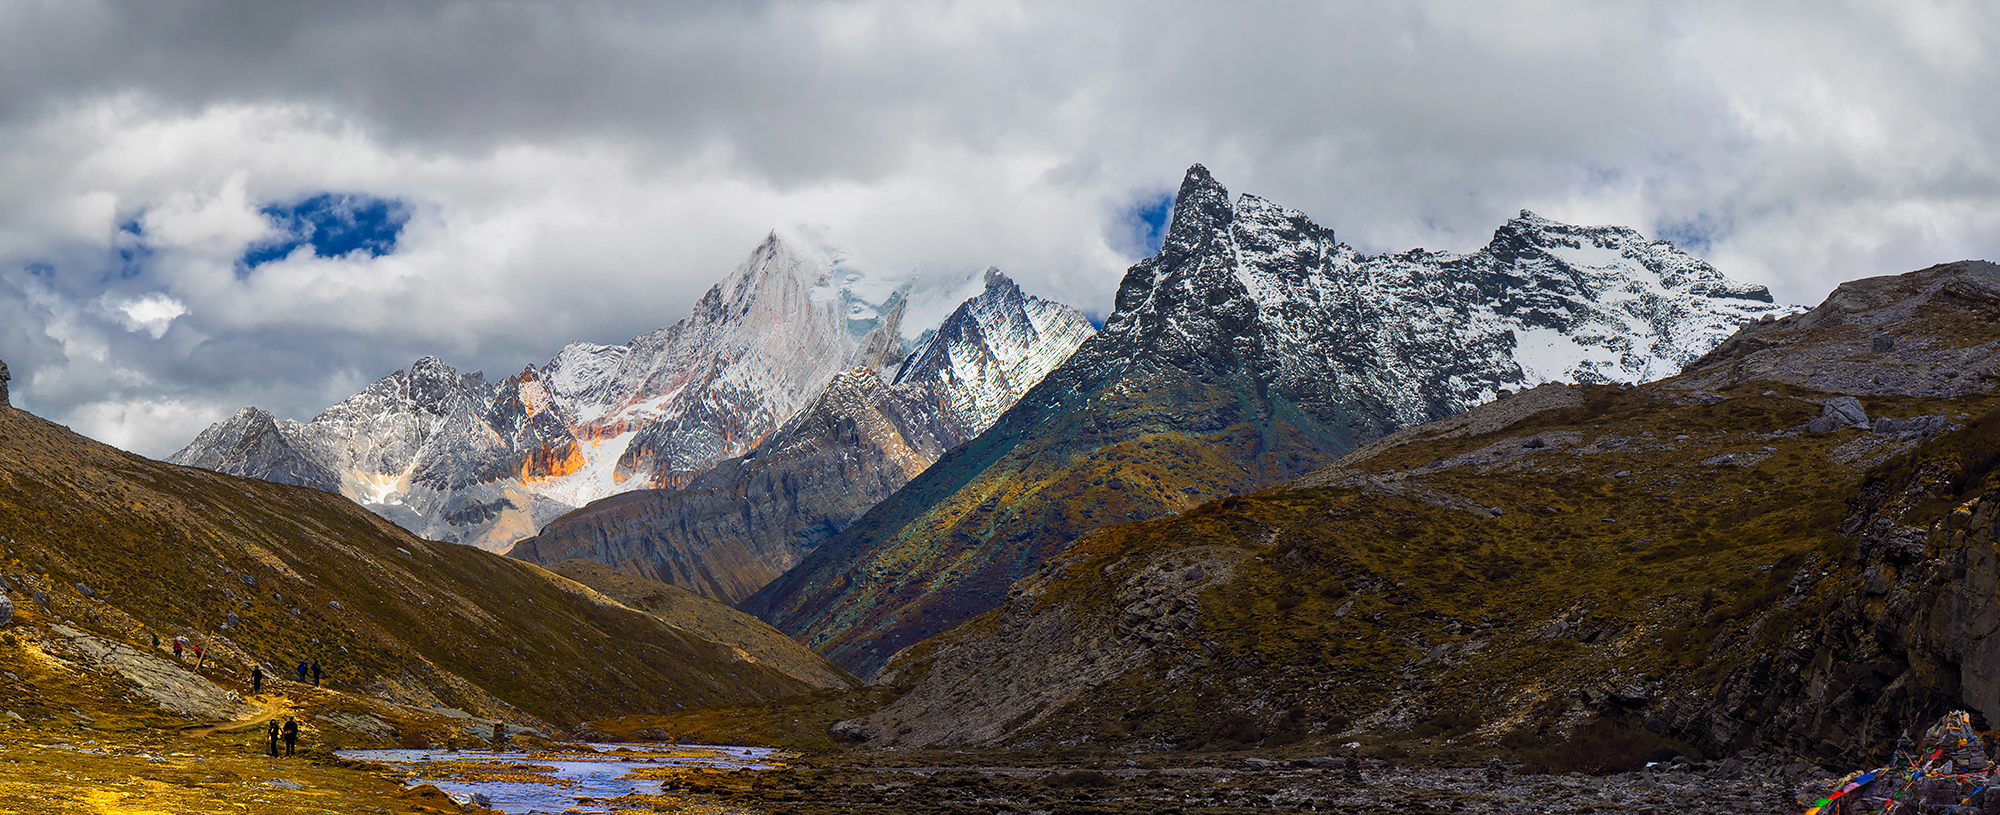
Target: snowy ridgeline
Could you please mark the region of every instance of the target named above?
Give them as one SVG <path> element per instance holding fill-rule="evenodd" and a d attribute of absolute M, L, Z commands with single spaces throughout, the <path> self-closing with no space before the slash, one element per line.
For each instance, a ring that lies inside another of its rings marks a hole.
<path fill-rule="evenodd" d="M 998 270 L 988 270 L 983 292 L 964 303 L 910 351 L 900 333 L 905 294 L 892 288 L 879 303 L 860 299 L 877 286 L 841 266 L 830 252 L 808 249 L 773 235 L 702 299 L 686 319 L 615 346 L 573 342 L 540 368 L 530 367 L 496 384 L 427 356 L 305 422 L 279 421 L 252 407 L 211 428 L 169 460 L 179 463 L 341 492 L 422 536 L 502 550 L 554 518 L 599 498 L 648 487 L 677 487 L 726 458 L 743 455 L 806 406 L 839 373 L 862 369 L 892 380 L 912 403 L 934 404 L 953 439 L 975 436 L 1094 331 L 1086 318 L 1070 307 L 1026 295 Z"/>
<path fill-rule="evenodd" d="M 703 298 L 685 320 L 614 346 L 572 342 L 547 363 L 493 383 L 427 356 L 306 422 L 280 421 L 251 407 L 212 427 L 170 461 L 341 492 L 423 536 L 502 550 L 559 515 L 599 498 L 640 488 L 677 487 L 725 459 L 745 454 L 803 409 L 841 372 L 867 368 L 935 411 L 954 437 L 977 435 L 1093 334 L 1087 319 L 1070 307 L 1026 295 L 1003 275 L 989 269 L 983 290 L 908 348 L 903 330 L 906 296 L 855 273 L 835 255 L 772 235 Z M 1183 184 L 1163 251 L 1128 271 L 1103 335 L 1077 363 L 1235 366 L 1302 398 L 1349 405 L 1387 427 L 1411 425 L 1459 412 L 1508 390 L 1551 381 L 1636 382 L 1673 374 L 1747 322 L 1794 313 L 1760 287 L 1733 282 L 1705 262 L 1623 227 L 1578 227 L 1521 212 L 1477 252 L 1362 255 L 1298 212 L 1247 194 L 1236 201 L 1198 165 Z"/>

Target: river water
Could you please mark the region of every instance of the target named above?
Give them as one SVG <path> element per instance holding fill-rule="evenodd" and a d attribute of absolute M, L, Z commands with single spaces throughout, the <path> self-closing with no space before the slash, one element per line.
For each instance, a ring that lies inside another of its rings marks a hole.
<path fill-rule="evenodd" d="M 404 749 L 353 749 L 336 751 L 339 757 L 382 764 L 406 774 L 408 784 L 432 783 L 463 804 L 476 792 L 489 797 L 492 807 L 512 815 L 539 813 L 608 813 L 615 807 L 607 800 L 634 793 L 658 795 L 663 781 L 656 777 L 681 769 L 770 769 L 779 766 L 780 752 L 765 748 L 684 745 L 590 743 L 575 751 L 456 751 Z"/>

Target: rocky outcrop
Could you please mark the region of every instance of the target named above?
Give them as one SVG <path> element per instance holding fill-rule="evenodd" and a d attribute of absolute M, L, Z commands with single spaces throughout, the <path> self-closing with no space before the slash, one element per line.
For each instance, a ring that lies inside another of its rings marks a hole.
<path fill-rule="evenodd" d="M 11 406 L 8 388 L 8 383 L 10 379 L 10 375 L 4 361 L 0 361 L 0 407 L 6 407 Z"/>
<path fill-rule="evenodd" d="M 1823 303 L 1806 313 L 1752 323 L 1688 365 L 1680 378 L 1690 387 L 1713 389 L 1730 383 L 1757 380 L 1854 395 L 1891 394 L 1946 397 L 1991 391 L 2000 381 L 1993 359 L 2000 354 L 2000 328 L 1990 318 L 2000 306 L 1989 294 L 2000 290 L 2000 264 L 1969 259 L 1897 275 L 1842 282 Z"/>
<path fill-rule="evenodd" d="M 2000 443 L 2000 424 L 1990 417 L 1961 434 L 1932 443 L 1870 481 L 1854 500 L 1855 510 L 1840 526 L 1854 544 L 1851 567 L 1833 572 L 1842 578 L 1808 575 L 1794 582 L 1780 611 L 1806 606 L 1822 593 L 1805 626 L 1777 635 L 1779 647 L 1759 650 L 1746 641 L 1716 643 L 1719 652 L 1741 649 L 1752 657 L 1727 675 L 1712 697 L 1698 697 L 1664 711 L 1659 722 L 1714 752 L 1750 746 L 1784 749 L 1828 762 L 1855 763 L 1886 758 L 1883 752 L 1911 722 L 1931 720 L 1959 707 L 1974 711 L 1989 729 L 2000 720 L 2000 500 L 1989 492 L 2000 484 L 1958 450 L 1989 450 Z M 1955 505 L 1937 503 L 1957 495 L 1979 495 Z M 1775 614 L 1766 624 L 1783 625 Z"/>

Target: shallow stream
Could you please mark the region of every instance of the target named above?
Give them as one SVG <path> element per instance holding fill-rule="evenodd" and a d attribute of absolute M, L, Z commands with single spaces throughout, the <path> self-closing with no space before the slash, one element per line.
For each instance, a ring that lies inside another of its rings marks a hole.
<path fill-rule="evenodd" d="M 389 749 L 353 749 L 336 751 L 339 757 L 382 764 L 405 773 L 409 784 L 432 783 L 463 804 L 476 793 L 486 795 L 494 808 L 513 815 L 537 813 L 607 813 L 615 807 L 609 801 L 632 793 L 659 795 L 664 775 L 678 769 L 770 769 L 778 766 L 779 753 L 767 748 L 719 746 L 589 743 L 584 751 L 513 751 Z"/>

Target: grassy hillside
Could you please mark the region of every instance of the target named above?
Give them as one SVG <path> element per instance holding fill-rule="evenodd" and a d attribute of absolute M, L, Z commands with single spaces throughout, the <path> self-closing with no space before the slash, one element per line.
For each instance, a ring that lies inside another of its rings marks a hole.
<path fill-rule="evenodd" d="M 570 723 L 618 714 L 750 702 L 804 692 L 806 683 L 744 659 L 733 649 L 627 608 L 533 566 L 466 547 L 421 541 L 336 495 L 169 465 L 111 449 L 16 409 L 0 407 L 0 566 L 22 618 L 7 630 L 32 643 L 46 643 L 59 622 L 105 642 L 151 649 L 151 638 L 185 635 L 214 655 L 212 678 L 232 689 L 244 685 L 253 662 L 286 672 L 300 661 L 319 659 L 333 688 L 420 707 L 447 707 L 494 719 Z"/>
<path fill-rule="evenodd" d="M 1115 527 L 1084 539 L 1017 586 L 1003 607 L 909 652 L 885 672 L 911 692 L 861 723 L 877 744 L 1082 744 L 1321 751 L 1358 739 L 1375 752 L 1475 761 L 1496 750 L 1555 767 L 1597 769 L 1633 766 L 1661 748 L 1730 754 L 1744 746 L 1805 740 L 1761 725 L 1787 700 L 1763 698 L 1772 673 L 1823 674 L 1818 686 L 1841 688 L 1842 661 L 1874 657 L 1818 643 L 1827 620 L 1861 593 L 1865 563 L 1842 530 L 1867 486 L 1921 453 L 1921 437 L 1847 429 L 1821 434 L 1797 432 L 1829 394 L 1752 382 L 1711 393 L 1672 388 L 1544 387 L 1449 421 L 1411 429 L 1286 488 L 1214 501 L 1174 518 Z M 1982 416 L 2000 401 L 1983 393 L 1948 399 L 1881 396 L 1862 400 L 1871 417 L 1944 416 L 1975 427 L 1933 444 L 2000 449 Z M 1788 646 L 1804 650 L 1803 663 L 1751 670 Z M 1954 678 L 1932 696 L 1951 696 Z"/>
<path fill-rule="evenodd" d="M 900 650 L 999 604 L 1013 582 L 1091 530 L 1181 512 L 1208 498 L 1268 487 L 1309 472 L 1351 446 L 1275 393 L 1261 389 L 1250 372 L 1203 377 L 1171 368 L 1108 369 L 1088 357 L 1094 347 L 1088 342 L 1078 356 L 1037 385 L 987 433 L 956 449 L 742 605 L 863 677 Z"/>

